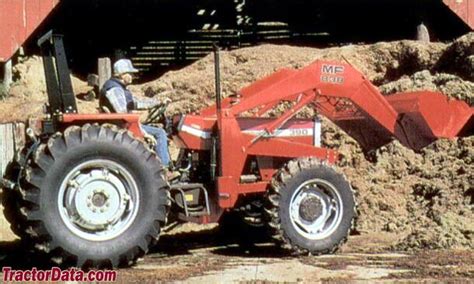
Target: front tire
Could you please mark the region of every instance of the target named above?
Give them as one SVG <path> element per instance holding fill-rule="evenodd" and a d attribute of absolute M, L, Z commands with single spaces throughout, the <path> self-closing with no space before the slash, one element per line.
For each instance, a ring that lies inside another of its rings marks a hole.
<path fill-rule="evenodd" d="M 22 211 L 26 217 L 23 226 L 34 249 L 46 253 L 57 263 L 63 266 L 73 266 L 85 268 L 113 267 L 130 265 L 147 252 L 150 247 L 155 244 L 166 221 L 169 204 L 169 187 L 162 174 L 162 166 L 158 157 L 142 143 L 125 130 L 120 130 L 114 126 L 86 125 L 82 127 L 72 126 L 63 133 L 51 137 L 46 146 L 39 149 L 28 167 L 22 195 Z"/>
<path fill-rule="evenodd" d="M 315 255 L 331 253 L 337 250 L 345 241 L 352 227 L 356 212 L 354 195 L 350 184 L 345 180 L 344 176 L 325 163 L 313 158 L 303 158 L 291 161 L 277 173 L 272 183 L 272 187 L 266 198 L 265 216 L 273 237 L 283 248 L 288 249 L 297 254 L 311 254 Z"/>

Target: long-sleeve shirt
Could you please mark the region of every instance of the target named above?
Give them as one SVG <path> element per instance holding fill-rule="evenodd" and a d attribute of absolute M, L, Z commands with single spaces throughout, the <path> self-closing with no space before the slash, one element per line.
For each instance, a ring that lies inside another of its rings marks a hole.
<path fill-rule="evenodd" d="M 128 90 L 124 84 L 115 78 L 110 78 L 104 85 L 101 91 L 99 102 L 101 108 L 106 107 L 110 111 L 116 113 L 125 113 L 130 112 L 133 110 L 141 110 L 148 109 L 157 105 L 161 103 L 157 100 L 153 99 L 138 99 L 133 97 L 132 93 Z"/>

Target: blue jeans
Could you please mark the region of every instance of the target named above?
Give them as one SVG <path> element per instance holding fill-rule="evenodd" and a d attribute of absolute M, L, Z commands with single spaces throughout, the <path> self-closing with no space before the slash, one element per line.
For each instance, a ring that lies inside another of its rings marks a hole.
<path fill-rule="evenodd" d="M 155 127 L 147 125 L 141 125 L 142 128 L 146 133 L 151 135 L 155 137 L 157 143 L 155 149 L 156 153 L 159 157 L 160 158 L 163 165 L 163 166 L 168 167 L 170 162 L 170 157 L 168 149 L 167 136 L 167 135 L 164 129 L 159 127 Z"/>

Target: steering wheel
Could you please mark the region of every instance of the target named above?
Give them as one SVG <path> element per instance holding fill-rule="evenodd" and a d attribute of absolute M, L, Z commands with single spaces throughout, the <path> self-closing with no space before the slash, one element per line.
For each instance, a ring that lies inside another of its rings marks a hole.
<path fill-rule="evenodd" d="M 144 122 L 144 124 L 162 123 L 166 120 L 164 115 L 167 107 L 167 104 L 162 104 L 155 106 L 150 109 L 149 108 L 148 114 Z"/>

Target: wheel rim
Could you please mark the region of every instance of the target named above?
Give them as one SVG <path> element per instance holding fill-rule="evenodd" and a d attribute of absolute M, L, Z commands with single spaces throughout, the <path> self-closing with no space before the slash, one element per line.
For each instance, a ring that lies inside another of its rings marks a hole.
<path fill-rule="evenodd" d="M 68 173 L 61 183 L 58 199 L 58 206 L 61 218 L 71 232 L 82 238 L 93 241 L 103 241 L 112 239 L 118 236 L 128 229 L 136 218 L 139 206 L 139 191 L 135 181 L 129 171 L 114 161 L 102 159 L 95 159 L 81 163 Z"/>
<path fill-rule="evenodd" d="M 333 233 L 337 228 L 341 222 L 343 213 L 342 199 L 339 193 L 333 185 L 325 180 L 317 179 L 313 179 L 305 182 L 298 187 L 292 195 L 289 208 L 291 223 L 298 233 L 309 239 L 315 240 L 324 239 Z"/>

